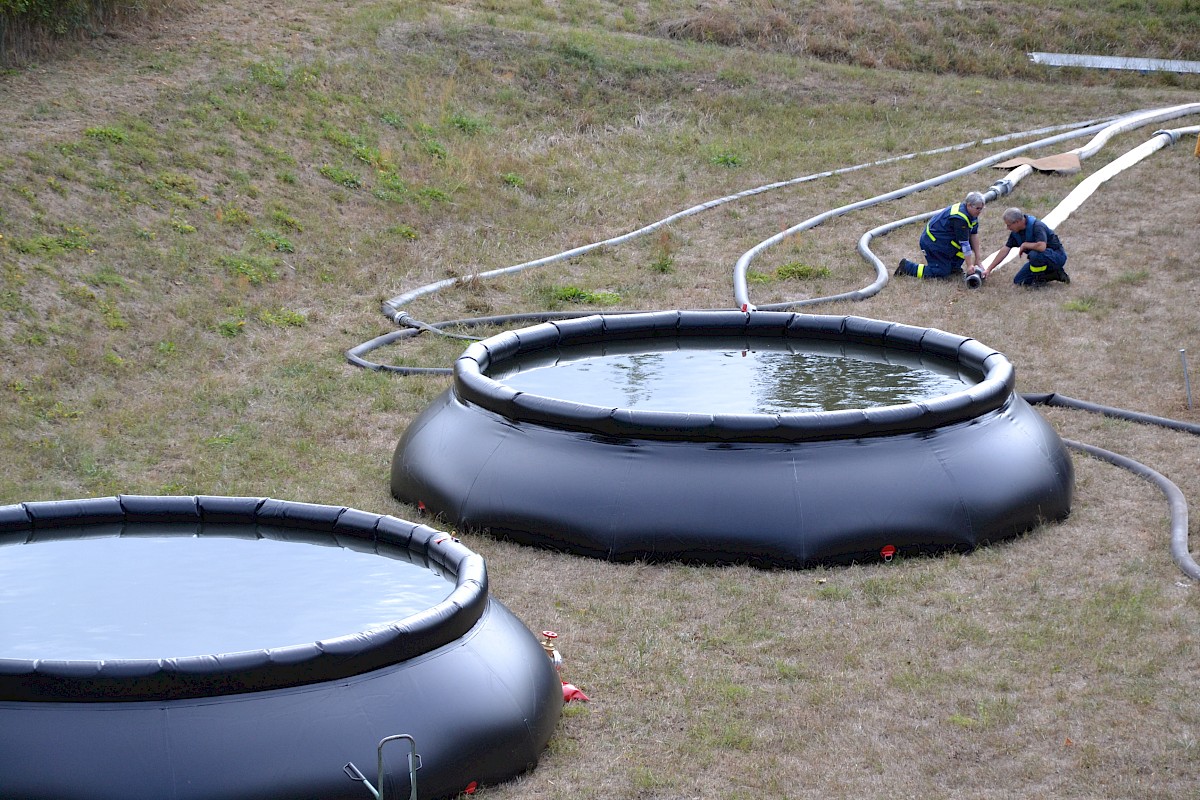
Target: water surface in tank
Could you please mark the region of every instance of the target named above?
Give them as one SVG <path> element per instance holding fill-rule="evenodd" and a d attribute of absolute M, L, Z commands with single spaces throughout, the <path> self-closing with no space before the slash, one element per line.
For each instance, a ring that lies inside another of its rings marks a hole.
<path fill-rule="evenodd" d="M 455 585 L 430 568 L 412 563 L 399 548 L 380 548 L 378 553 L 304 542 L 283 529 L 249 525 L 210 526 L 201 536 L 174 533 L 169 525 L 133 524 L 123 526 L 121 535 L 46 540 L 0 547 L 0 658 L 71 660 L 155 659 L 267 649 L 318 641 L 384 626 L 432 607 L 450 595 Z"/>
<path fill-rule="evenodd" d="M 911 352 L 867 346 L 765 338 L 671 337 L 630 342 L 610 342 L 543 350 L 506 360 L 487 376 L 519 391 L 589 405 L 656 411 L 680 411 L 714 414 L 768 414 L 855 409 L 915 402 L 959 391 L 977 382 L 961 374 L 956 365 Z"/>

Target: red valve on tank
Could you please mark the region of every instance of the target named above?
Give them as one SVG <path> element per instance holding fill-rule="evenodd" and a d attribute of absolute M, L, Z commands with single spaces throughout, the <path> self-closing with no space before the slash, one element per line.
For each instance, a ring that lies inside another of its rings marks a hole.
<path fill-rule="evenodd" d="M 890 562 L 897 552 L 897 548 L 893 545 L 888 544 L 881 548 L 880 555 L 885 562 Z"/>

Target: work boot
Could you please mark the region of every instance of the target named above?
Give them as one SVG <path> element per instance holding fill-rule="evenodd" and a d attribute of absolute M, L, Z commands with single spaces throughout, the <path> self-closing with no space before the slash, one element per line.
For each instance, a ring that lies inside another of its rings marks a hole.
<path fill-rule="evenodd" d="M 895 276 L 909 275 L 908 266 L 911 262 L 905 258 L 901 258 L 897 267 L 893 274 Z"/>

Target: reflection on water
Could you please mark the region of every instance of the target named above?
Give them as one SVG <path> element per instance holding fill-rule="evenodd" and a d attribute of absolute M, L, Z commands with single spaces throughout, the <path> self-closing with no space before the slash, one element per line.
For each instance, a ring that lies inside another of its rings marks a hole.
<path fill-rule="evenodd" d="M 232 525 L 205 528 L 199 536 L 156 535 L 152 525 L 127 525 L 119 535 L 0 546 L 0 658 L 39 659 L 152 659 L 235 652 L 308 643 L 380 627 L 431 607 L 448 596 L 455 585 L 426 567 L 409 562 L 399 550 L 393 558 L 339 547 L 257 538 L 255 531 L 273 531 L 272 536 L 287 536 L 277 529 Z"/>
<path fill-rule="evenodd" d="M 978 381 L 960 374 L 954 364 L 915 353 L 852 345 L 765 339 L 742 340 L 708 337 L 690 337 L 616 342 L 539 352 L 499 364 L 488 376 L 518 390 L 547 397 L 597 406 L 696 413 L 770 414 L 857 409 L 919 401 L 958 391 Z"/>

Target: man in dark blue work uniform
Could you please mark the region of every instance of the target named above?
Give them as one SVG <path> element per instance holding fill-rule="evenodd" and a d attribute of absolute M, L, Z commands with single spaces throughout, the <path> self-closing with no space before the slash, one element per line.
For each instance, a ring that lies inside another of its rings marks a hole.
<path fill-rule="evenodd" d="M 1026 214 L 1019 208 L 1013 207 L 1004 211 L 1003 220 L 1010 233 L 1005 246 L 998 252 L 984 271 L 985 278 L 1013 249 L 1018 248 L 1018 256 L 1028 257 L 1028 262 L 1022 266 L 1014 277 L 1013 284 L 1029 286 L 1039 285 L 1054 281 L 1070 283 L 1070 277 L 1063 268 L 1067 260 L 1067 255 L 1057 234 L 1042 221 L 1030 214 Z"/>
<path fill-rule="evenodd" d="M 929 220 L 920 237 L 919 244 L 925 259 L 924 263 L 916 263 L 906 258 L 901 259 L 894 275 L 906 275 L 921 278 L 946 278 L 954 274 L 972 273 L 979 267 L 978 218 L 985 205 L 984 196 L 978 192 L 969 192 L 962 203 L 957 203 L 939 212 Z"/>

